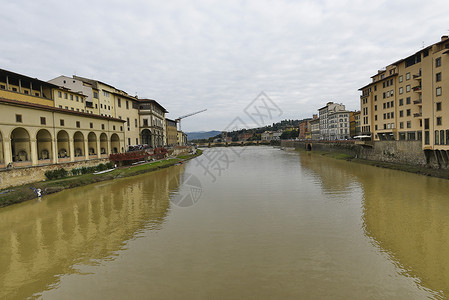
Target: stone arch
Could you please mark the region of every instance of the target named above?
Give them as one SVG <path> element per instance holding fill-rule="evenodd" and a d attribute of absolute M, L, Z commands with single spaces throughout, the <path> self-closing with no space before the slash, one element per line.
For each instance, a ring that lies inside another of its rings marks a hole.
<path fill-rule="evenodd" d="M 27 130 L 23 128 L 18 127 L 13 130 L 11 134 L 11 150 L 13 162 L 31 161 L 31 149 L 30 136 Z"/>
<path fill-rule="evenodd" d="M 79 131 L 76 131 L 74 135 L 74 153 L 75 157 L 80 157 L 85 155 L 84 146 L 84 138 L 83 134 Z"/>
<path fill-rule="evenodd" d="M 70 157 L 70 144 L 69 137 L 68 133 L 64 130 L 60 130 L 57 135 L 57 150 L 58 156 L 59 158 L 63 158 Z"/>
<path fill-rule="evenodd" d="M 36 135 L 37 149 L 38 160 L 44 160 L 53 159 L 53 156 L 52 137 L 49 131 L 45 129 L 42 129 L 38 131 Z"/>
<path fill-rule="evenodd" d="M 146 144 L 150 146 L 152 146 L 152 134 L 150 130 L 148 129 L 143 129 L 141 133 L 141 144 Z"/>
<path fill-rule="evenodd" d="M 88 147 L 89 155 L 94 155 L 98 154 L 97 143 L 97 138 L 95 133 L 94 132 L 90 132 L 88 135 Z"/>
<path fill-rule="evenodd" d="M 105 133 L 101 133 L 100 138 L 100 153 L 103 154 L 107 154 L 109 153 L 108 144 L 108 139 L 106 134 Z"/>
<path fill-rule="evenodd" d="M 312 144 L 311 143 L 307 143 L 306 145 L 306 149 L 307 151 L 311 151 L 312 149 Z"/>
<path fill-rule="evenodd" d="M 119 136 L 115 133 L 111 135 L 111 152 L 114 153 L 114 154 L 119 152 L 120 148 L 120 141 Z"/>

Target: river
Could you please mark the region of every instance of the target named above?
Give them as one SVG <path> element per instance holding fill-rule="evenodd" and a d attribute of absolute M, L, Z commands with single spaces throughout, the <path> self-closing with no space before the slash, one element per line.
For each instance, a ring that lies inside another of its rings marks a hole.
<path fill-rule="evenodd" d="M 307 299 L 446 299 L 449 295 L 449 181 L 326 158 L 318 155 L 281 150 L 276 147 L 208 148 L 202 156 L 181 165 L 133 177 L 68 190 L 32 201 L 0 209 L 0 299 Z"/>

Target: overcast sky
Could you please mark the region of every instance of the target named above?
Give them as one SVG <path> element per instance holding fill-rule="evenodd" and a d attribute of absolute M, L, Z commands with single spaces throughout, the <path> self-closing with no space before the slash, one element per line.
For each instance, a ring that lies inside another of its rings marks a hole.
<path fill-rule="evenodd" d="M 367 84 L 378 69 L 440 40 L 441 35 L 449 34 L 449 3 L 445 0 L 385 0 L 251 1 L 125 1 L 111 0 L 105 1 L 15 0 L 2 1 L 0 15 L 1 40 L 0 68 L 46 81 L 61 75 L 70 76 L 74 74 L 102 81 L 139 97 L 155 99 L 170 112 L 167 117 L 174 119 L 185 114 L 204 109 L 208 111 L 185 119 L 182 124 L 184 131 L 223 130 L 237 117 L 250 127 L 256 125 L 243 111 L 263 91 L 280 110 L 270 118 L 264 120 L 267 124 L 284 119 L 300 119 L 309 117 L 329 101 L 345 104 L 348 110 L 360 109 L 359 88 Z"/>

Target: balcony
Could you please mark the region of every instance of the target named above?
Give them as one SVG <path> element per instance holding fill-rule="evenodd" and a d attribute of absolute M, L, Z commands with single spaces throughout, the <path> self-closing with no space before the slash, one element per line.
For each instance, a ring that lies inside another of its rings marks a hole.
<path fill-rule="evenodd" d="M 415 113 L 412 115 L 416 118 L 418 118 L 422 117 L 422 113 Z"/>
<path fill-rule="evenodd" d="M 417 74 L 413 75 L 413 79 L 417 79 L 420 80 L 422 75 L 422 73 L 420 72 Z"/>
<path fill-rule="evenodd" d="M 421 104 L 422 103 L 422 99 L 417 99 L 419 100 L 414 100 L 413 103 L 416 104 Z"/>
<path fill-rule="evenodd" d="M 418 86 L 416 86 L 412 88 L 413 90 L 413 91 L 421 93 L 422 91 L 422 86 L 420 85 Z"/>
<path fill-rule="evenodd" d="M 93 102 L 87 101 L 86 100 L 85 104 L 87 108 L 93 108 Z"/>

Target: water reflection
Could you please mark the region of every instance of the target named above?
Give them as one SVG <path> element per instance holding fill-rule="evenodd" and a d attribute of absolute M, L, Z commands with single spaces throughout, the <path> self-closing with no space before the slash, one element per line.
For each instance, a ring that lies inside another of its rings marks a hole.
<path fill-rule="evenodd" d="M 184 171 L 183 165 L 136 177 L 79 188 L 48 196 L 39 203 L 29 202 L 0 210 L 0 299 L 22 299 L 59 284 L 59 275 L 77 273 L 76 264 L 93 264 L 112 259 L 117 255 L 117 251 L 126 247 L 127 241 L 134 238 L 143 230 L 156 230 L 162 227 L 170 208 L 169 193 L 178 187 L 180 174 Z"/>
<path fill-rule="evenodd" d="M 330 191 L 335 188 L 336 193 L 345 192 L 356 181 L 362 187 L 364 200 L 362 204 L 363 213 L 362 217 L 364 232 L 381 251 L 385 252 L 396 267 L 400 274 L 414 278 L 420 288 L 428 291 L 434 298 L 446 298 L 449 294 L 449 202 L 447 196 L 449 192 L 449 181 L 396 171 L 333 160 L 304 154 L 301 158 L 301 166 L 320 179 L 319 181 L 325 191 Z"/>

